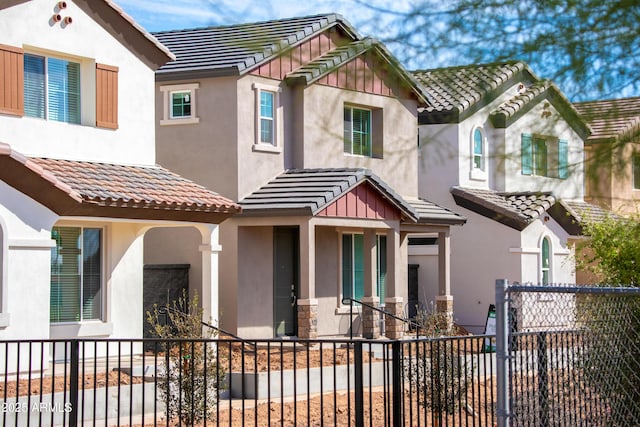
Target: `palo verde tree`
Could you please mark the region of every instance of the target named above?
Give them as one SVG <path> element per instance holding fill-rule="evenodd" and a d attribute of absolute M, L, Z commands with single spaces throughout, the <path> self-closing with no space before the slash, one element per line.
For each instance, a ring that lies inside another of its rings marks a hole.
<path fill-rule="evenodd" d="M 640 75 L 636 72 L 640 65 L 640 56 L 634 54 L 640 47 L 640 3 L 636 0 L 434 0 L 421 0 L 410 2 L 408 8 L 405 2 L 390 2 L 386 3 L 358 1 L 375 13 L 386 18 L 385 30 L 374 27 L 383 18 L 354 23 L 360 30 L 374 34 L 385 42 L 408 68 L 434 68 L 446 66 L 513 60 L 524 60 L 539 74 L 554 81 L 572 101 L 634 95 L 640 91 Z"/>

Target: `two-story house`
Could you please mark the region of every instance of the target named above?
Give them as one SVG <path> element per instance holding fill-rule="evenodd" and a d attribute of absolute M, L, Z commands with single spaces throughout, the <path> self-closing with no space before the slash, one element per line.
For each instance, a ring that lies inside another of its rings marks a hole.
<path fill-rule="evenodd" d="M 573 103 L 574 107 L 590 125 L 593 131 L 585 142 L 585 200 L 619 214 L 639 214 L 640 208 L 640 97 L 615 99 Z"/>
<path fill-rule="evenodd" d="M 237 201 L 244 211 L 221 224 L 220 305 L 221 327 L 244 337 L 296 336 L 309 337 L 345 334 L 352 328 L 346 296 L 400 315 L 408 304 L 407 235 L 416 233 L 439 238 L 439 256 L 431 262 L 444 304 L 449 300 L 449 226 L 465 223 L 462 217 L 418 197 L 417 108 L 427 103 L 419 84 L 377 40 L 362 37 L 340 16 L 330 14 L 248 24 L 160 32 L 154 35 L 178 57 L 156 71 L 157 155 L 160 163 Z M 365 306 L 355 308 L 364 313 L 353 326 L 355 332 L 374 337 L 379 333 L 378 313 Z M 402 328 L 388 317 L 387 336 L 399 336 Z M 150 239 L 148 250 L 155 250 Z"/>
<path fill-rule="evenodd" d="M 206 295 L 203 306 L 209 316 L 217 316 L 217 291 L 219 241 L 217 224 L 240 209 L 235 203 L 156 164 L 155 147 L 154 72 L 175 56 L 109 0 L 12 0 L 0 2 L 0 338 L 5 339 L 32 339 L 94 337 L 142 338 L 145 316 L 143 307 L 144 251 L 145 233 L 159 226 L 193 230 L 199 239 L 187 250 L 199 256 L 203 265 L 199 292 Z M 173 243 L 165 241 L 162 247 L 170 253 Z M 170 259 L 171 263 L 182 263 L 182 259 Z"/>
<path fill-rule="evenodd" d="M 523 62 L 506 62 L 417 71 L 413 73 L 428 93 L 430 103 L 419 115 L 420 150 L 419 169 L 420 195 L 459 212 L 469 220 L 464 228 L 453 230 L 451 279 L 456 321 L 473 332 L 483 332 L 489 307 L 494 301 L 496 278 L 522 283 L 576 283 L 571 241 L 580 233 L 580 222 L 585 215 L 598 215 L 602 211 L 584 203 L 583 176 L 583 143 L 590 133 L 590 128 L 567 99 L 553 83 L 539 79 Z M 429 247 L 417 244 L 409 246 L 411 262 L 419 265 Z"/>

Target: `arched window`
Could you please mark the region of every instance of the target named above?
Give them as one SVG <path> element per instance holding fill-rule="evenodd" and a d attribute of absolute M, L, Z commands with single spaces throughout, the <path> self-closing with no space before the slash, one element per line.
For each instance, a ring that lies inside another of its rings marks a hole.
<path fill-rule="evenodd" d="M 550 242 L 548 237 L 543 237 L 541 244 L 541 262 L 540 260 L 541 271 L 540 278 L 541 284 L 546 285 L 550 284 L 551 266 L 551 257 Z"/>
<path fill-rule="evenodd" d="M 484 135 L 482 129 L 478 126 L 473 132 L 472 138 L 473 158 L 473 168 L 485 171 L 485 158 Z"/>

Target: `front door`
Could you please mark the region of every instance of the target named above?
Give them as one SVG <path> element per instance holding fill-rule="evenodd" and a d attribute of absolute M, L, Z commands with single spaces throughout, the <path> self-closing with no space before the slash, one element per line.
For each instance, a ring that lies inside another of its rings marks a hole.
<path fill-rule="evenodd" d="M 275 336 L 295 336 L 297 329 L 297 301 L 299 277 L 299 232 L 297 227 L 274 227 L 274 328 Z"/>

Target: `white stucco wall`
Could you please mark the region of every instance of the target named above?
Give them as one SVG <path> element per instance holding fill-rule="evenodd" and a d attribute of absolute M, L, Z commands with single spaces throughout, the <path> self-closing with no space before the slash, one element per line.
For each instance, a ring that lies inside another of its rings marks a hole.
<path fill-rule="evenodd" d="M 49 336 L 49 303 L 51 247 L 53 243 L 49 229 L 58 217 L 53 212 L 0 181 L 0 224 L 3 228 L 2 233 L 3 242 L 0 242 L 0 249 L 7 258 L 3 265 L 4 270 L 0 278 L 3 282 L 0 287 L 3 291 L 2 299 L 6 299 L 6 312 L 2 313 L 5 321 L 0 325 L 0 339 L 36 338 L 45 338 Z"/>
<path fill-rule="evenodd" d="M 73 24 L 50 23 L 56 2 L 45 0 L 32 0 L 0 11 L 0 44 L 23 48 L 26 53 L 48 55 L 79 62 L 81 66 L 81 89 L 82 125 L 78 125 L 34 118 L 0 115 L 0 141 L 10 144 L 12 148 L 24 154 L 45 157 L 147 165 L 155 163 L 154 136 L 150 127 L 154 118 L 154 72 L 87 15 L 72 1 L 67 1 L 67 7 L 60 15 L 73 17 Z M 117 130 L 95 128 L 95 63 L 119 67 L 118 79 L 119 117 Z"/>

